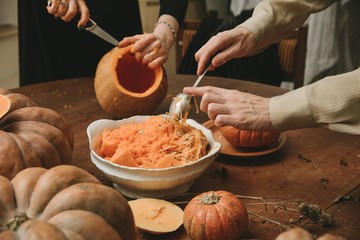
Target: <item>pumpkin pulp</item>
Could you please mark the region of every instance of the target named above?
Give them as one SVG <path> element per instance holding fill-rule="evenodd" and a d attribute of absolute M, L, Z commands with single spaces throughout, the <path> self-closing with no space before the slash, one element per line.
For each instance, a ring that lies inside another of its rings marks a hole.
<path fill-rule="evenodd" d="M 119 84 L 127 90 L 131 92 L 138 93 L 142 93 L 146 92 L 149 88 L 153 86 L 155 81 L 155 71 L 147 66 L 148 65 L 138 63 L 135 57 L 127 53 L 118 59 L 118 63 L 116 69 L 117 77 Z"/>
<path fill-rule="evenodd" d="M 1 95 L 0 93 L 0 119 L 7 114 L 10 108 L 11 104 L 11 103 L 8 97 L 4 95 Z"/>

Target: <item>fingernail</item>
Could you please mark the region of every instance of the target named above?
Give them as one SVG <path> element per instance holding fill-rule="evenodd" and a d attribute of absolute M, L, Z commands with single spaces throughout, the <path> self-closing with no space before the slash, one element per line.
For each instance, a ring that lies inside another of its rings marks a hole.
<path fill-rule="evenodd" d="M 77 28 L 80 30 L 81 30 L 85 27 L 82 25 L 81 25 Z"/>

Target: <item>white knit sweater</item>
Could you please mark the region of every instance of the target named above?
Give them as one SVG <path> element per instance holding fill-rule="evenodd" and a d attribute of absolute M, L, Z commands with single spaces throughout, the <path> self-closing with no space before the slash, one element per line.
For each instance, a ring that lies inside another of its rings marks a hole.
<path fill-rule="evenodd" d="M 272 123 L 275 128 L 283 131 L 291 129 L 322 126 L 335 131 L 344 132 L 352 134 L 360 134 L 360 68 L 351 72 L 334 76 L 328 77 L 317 82 L 289 92 L 283 95 L 271 98 L 269 109 Z M 261 49 L 272 43 L 277 42 L 292 30 L 302 25 L 311 13 L 318 12 L 325 9 L 337 0 L 268 0 L 260 3 L 255 9 L 252 17 L 241 25 L 253 32 L 257 40 L 257 49 Z"/>

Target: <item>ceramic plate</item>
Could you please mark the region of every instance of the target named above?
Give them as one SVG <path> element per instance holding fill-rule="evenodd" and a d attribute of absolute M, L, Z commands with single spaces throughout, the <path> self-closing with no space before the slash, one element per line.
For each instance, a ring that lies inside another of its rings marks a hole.
<path fill-rule="evenodd" d="M 215 140 L 221 143 L 222 147 L 221 148 L 220 153 L 233 156 L 248 157 L 253 157 L 260 156 L 272 153 L 278 150 L 286 143 L 287 137 L 285 133 L 281 133 L 277 143 L 271 145 L 271 146 L 260 148 L 256 148 L 252 149 L 236 147 L 231 145 L 222 135 L 218 127 L 215 126 L 212 120 L 211 120 L 204 123 L 203 124 L 203 125 L 212 131 Z"/>

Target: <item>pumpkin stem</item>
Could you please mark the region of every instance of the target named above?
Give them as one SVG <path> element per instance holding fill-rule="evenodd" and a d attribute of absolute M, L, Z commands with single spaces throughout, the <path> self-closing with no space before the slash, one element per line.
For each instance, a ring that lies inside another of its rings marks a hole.
<path fill-rule="evenodd" d="M 201 200 L 201 204 L 211 205 L 216 204 L 220 201 L 221 196 L 217 194 L 214 192 L 209 192 L 211 193 L 204 194 Z"/>
<path fill-rule="evenodd" d="M 29 219 L 26 215 L 25 213 L 20 213 L 16 215 L 6 223 L 8 229 L 12 231 L 16 231 L 20 226 L 23 223 Z"/>

